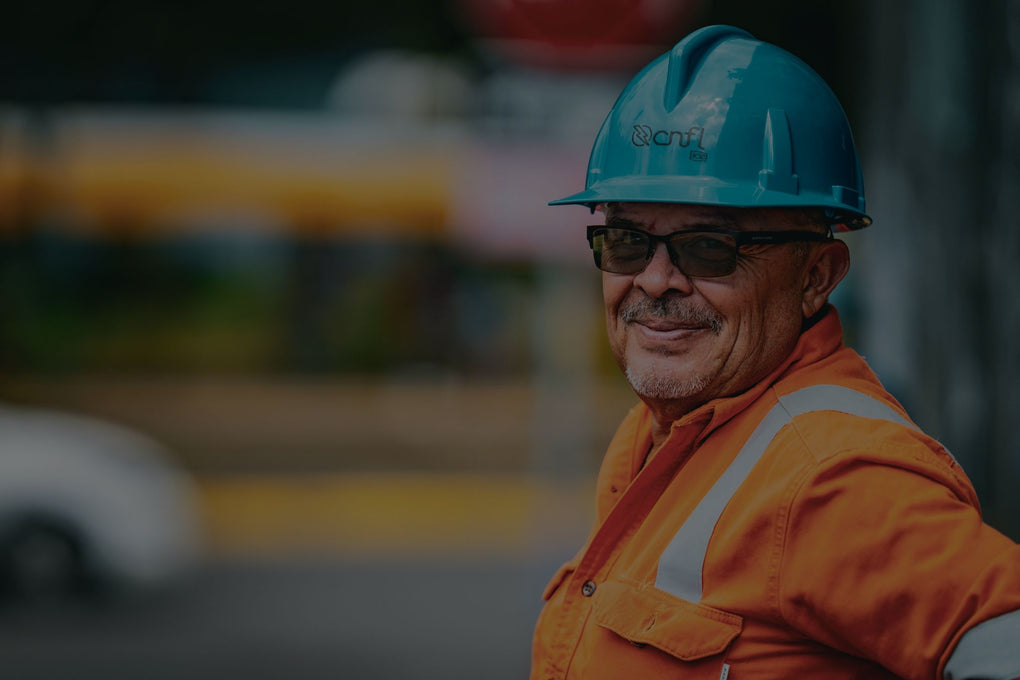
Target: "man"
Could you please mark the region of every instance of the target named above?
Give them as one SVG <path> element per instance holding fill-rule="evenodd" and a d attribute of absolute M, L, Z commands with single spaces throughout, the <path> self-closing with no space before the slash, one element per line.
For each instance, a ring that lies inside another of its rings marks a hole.
<path fill-rule="evenodd" d="M 1020 678 L 1020 547 L 982 522 L 973 488 L 950 454 L 914 425 L 857 354 L 842 345 L 840 321 L 826 299 L 849 269 L 849 251 L 830 233 L 868 226 L 859 165 L 846 117 L 832 92 L 812 70 L 788 53 L 731 27 L 708 27 L 692 34 L 637 75 L 615 103 L 594 144 L 585 190 L 553 204 L 583 204 L 601 212 L 605 223 L 587 228 L 596 264 L 601 270 L 610 347 L 641 402 L 627 415 L 610 446 L 598 478 L 596 526 L 585 547 L 551 580 L 534 638 L 532 678 L 913 678 Z"/>

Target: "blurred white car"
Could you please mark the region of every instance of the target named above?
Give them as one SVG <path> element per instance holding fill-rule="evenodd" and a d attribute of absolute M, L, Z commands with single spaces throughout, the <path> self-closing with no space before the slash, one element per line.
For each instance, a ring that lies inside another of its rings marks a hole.
<path fill-rule="evenodd" d="M 53 411 L 0 405 L 0 591 L 9 598 L 63 595 L 87 589 L 134 591 L 170 584 L 192 566 L 198 553 L 198 525 L 195 492 L 188 478 L 172 466 L 163 446 L 138 432 L 106 421 Z"/>

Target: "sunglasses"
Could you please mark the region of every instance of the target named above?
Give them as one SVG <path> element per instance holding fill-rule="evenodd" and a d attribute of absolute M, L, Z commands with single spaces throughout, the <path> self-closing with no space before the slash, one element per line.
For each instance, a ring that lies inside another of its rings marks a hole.
<path fill-rule="evenodd" d="M 695 229 L 679 231 L 662 236 L 634 228 L 596 225 L 587 227 L 587 238 L 592 249 L 596 266 L 602 271 L 619 274 L 636 274 L 642 271 L 652 259 L 658 242 L 665 243 L 671 261 L 681 272 L 690 277 L 711 278 L 727 276 L 735 271 L 740 247 L 748 245 L 768 245 L 798 242 L 818 242 L 831 240 L 833 235 L 802 231 L 734 231 L 715 229 Z"/>

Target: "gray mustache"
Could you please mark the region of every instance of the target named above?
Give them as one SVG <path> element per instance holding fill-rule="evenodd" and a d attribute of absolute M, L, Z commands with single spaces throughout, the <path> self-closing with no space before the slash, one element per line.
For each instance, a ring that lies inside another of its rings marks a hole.
<path fill-rule="evenodd" d="M 706 326 L 717 334 L 722 331 L 722 319 L 712 310 L 691 306 L 684 298 L 676 296 L 666 296 L 659 298 L 643 297 L 626 304 L 621 310 L 620 317 L 623 322 L 628 323 L 642 319 L 653 318 L 662 319 L 683 324 Z"/>

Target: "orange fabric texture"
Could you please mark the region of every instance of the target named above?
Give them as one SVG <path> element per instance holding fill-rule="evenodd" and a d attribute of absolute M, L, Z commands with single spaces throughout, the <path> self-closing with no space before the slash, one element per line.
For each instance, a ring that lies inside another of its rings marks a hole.
<path fill-rule="evenodd" d="M 712 531 L 701 574 L 701 601 L 688 602 L 655 586 L 660 559 L 667 545 L 779 398 L 809 385 L 837 385 L 861 392 L 906 415 L 857 354 L 842 345 L 842 330 L 834 308 L 802 336 L 793 354 L 771 375 L 746 393 L 710 402 L 674 423 L 668 441 L 651 454 L 651 415 L 643 404 L 631 409 L 610 445 L 597 481 L 597 520 L 585 547 L 550 582 L 534 637 L 531 679 L 667 678 L 753 679 L 776 678 L 939 678 L 959 638 L 979 623 L 1020 608 L 1020 546 L 983 523 L 970 481 L 936 440 L 901 424 L 829 411 L 805 412 L 779 431 L 730 500 Z"/>

